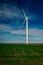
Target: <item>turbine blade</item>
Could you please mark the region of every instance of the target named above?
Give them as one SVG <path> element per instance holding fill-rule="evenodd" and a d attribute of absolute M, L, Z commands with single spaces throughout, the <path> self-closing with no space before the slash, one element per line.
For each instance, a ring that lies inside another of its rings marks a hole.
<path fill-rule="evenodd" d="M 26 15 L 23 9 L 22 7 L 22 9 L 23 13 L 25 18 L 26 18 Z"/>
<path fill-rule="evenodd" d="M 31 20 L 31 13 L 29 11 L 28 20 L 32 21 Z"/>
<path fill-rule="evenodd" d="M 25 21 L 25 20 L 24 21 L 22 25 L 23 28 Z"/>
<path fill-rule="evenodd" d="M 28 20 L 31 21 L 31 17 L 29 16 L 28 15 Z"/>

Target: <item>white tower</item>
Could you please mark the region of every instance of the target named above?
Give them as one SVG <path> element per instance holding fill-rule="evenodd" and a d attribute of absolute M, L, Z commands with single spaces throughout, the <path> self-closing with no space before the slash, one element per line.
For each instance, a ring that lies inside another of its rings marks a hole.
<path fill-rule="evenodd" d="M 28 17 L 26 17 L 26 43 L 28 46 Z"/>
<path fill-rule="evenodd" d="M 23 9 L 22 8 L 25 19 L 26 23 L 26 45 L 28 45 L 28 18 L 25 13 Z"/>

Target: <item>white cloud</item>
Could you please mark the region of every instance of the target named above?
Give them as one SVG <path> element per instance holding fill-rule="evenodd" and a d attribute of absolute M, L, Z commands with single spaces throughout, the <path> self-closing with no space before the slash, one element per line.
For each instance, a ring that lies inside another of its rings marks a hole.
<path fill-rule="evenodd" d="M 15 17 L 18 18 L 18 17 L 21 18 L 23 17 L 21 10 L 15 6 L 13 6 L 6 4 L 1 4 L 4 5 L 0 7 L 0 17 L 11 18 Z"/>
<path fill-rule="evenodd" d="M 8 37 L 9 38 L 11 36 L 11 39 L 12 39 L 12 36 L 11 35 L 16 34 L 16 35 L 19 35 L 16 37 L 14 39 L 16 38 L 18 42 L 19 42 L 18 40 L 24 41 L 25 42 L 25 37 L 21 37 L 21 35 L 26 35 L 26 30 L 14 30 L 12 28 L 4 25 L 0 25 L 0 30 L 2 30 L 2 32 L 9 32 L 10 33 L 10 36 L 9 35 L 5 35 L 5 37 Z M 29 36 L 29 41 L 30 43 L 43 43 L 43 30 L 40 29 L 36 29 L 37 28 L 29 29 L 29 33 L 28 34 L 31 35 Z M 31 37 L 31 36 L 33 36 Z M 20 36 L 19 36 L 20 35 Z M 3 38 L 3 37 L 2 38 Z"/>
<path fill-rule="evenodd" d="M 4 32 L 10 32 L 10 34 L 18 34 L 25 35 L 26 33 L 26 31 L 24 30 L 13 30 L 12 28 L 5 25 L 0 25 L 0 30 L 2 30 Z"/>
<path fill-rule="evenodd" d="M 31 38 L 33 39 L 29 38 L 29 43 L 43 43 L 43 38 Z"/>
<path fill-rule="evenodd" d="M 8 4 L 2 4 L 2 6 L 0 8 L 0 19 L 1 17 L 6 18 L 15 18 L 13 17 L 20 18 L 24 18 L 24 16 L 22 10 L 23 9 L 20 9 L 16 6 L 12 6 Z M 28 17 L 30 18 L 30 22 L 32 20 L 37 20 L 38 19 L 38 15 L 37 15 L 34 13 L 32 13 L 28 12 Z M 30 14 L 29 15 L 29 13 L 30 13 Z"/>
<path fill-rule="evenodd" d="M 13 30 L 12 29 L 11 34 L 20 34 L 25 35 L 26 34 L 25 30 Z"/>
<path fill-rule="evenodd" d="M 29 29 L 29 35 L 37 37 L 43 37 L 43 29 L 32 28 L 34 29 Z"/>
<path fill-rule="evenodd" d="M 11 28 L 7 26 L 3 25 L 0 25 L 0 30 L 2 30 L 4 32 L 10 32 L 11 30 Z"/>
<path fill-rule="evenodd" d="M 43 29 L 39 29 L 33 28 L 34 29 L 29 29 L 29 35 L 33 37 L 29 37 L 29 43 L 43 43 Z"/>
<path fill-rule="evenodd" d="M 25 35 L 26 34 L 26 30 L 25 29 L 23 30 L 19 29 L 17 30 L 13 30 L 12 28 L 5 25 L 0 25 L 0 30 L 7 31 L 5 32 L 10 32 L 12 34 L 21 34 Z M 43 29 L 32 28 L 30 29 L 29 29 L 28 33 L 30 36 L 39 37 L 43 37 Z"/>

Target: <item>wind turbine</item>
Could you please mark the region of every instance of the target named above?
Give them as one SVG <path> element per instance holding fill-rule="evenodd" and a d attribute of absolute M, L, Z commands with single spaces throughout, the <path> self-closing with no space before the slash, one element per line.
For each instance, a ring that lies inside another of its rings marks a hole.
<path fill-rule="evenodd" d="M 23 21 L 23 26 L 26 20 L 26 45 L 28 45 L 28 15 L 27 17 L 24 11 L 22 7 L 22 9 L 25 19 L 24 23 Z"/>

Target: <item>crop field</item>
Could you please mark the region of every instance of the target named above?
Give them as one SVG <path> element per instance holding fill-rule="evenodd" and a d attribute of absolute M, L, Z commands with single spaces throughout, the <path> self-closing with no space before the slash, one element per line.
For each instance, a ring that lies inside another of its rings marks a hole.
<path fill-rule="evenodd" d="M 0 65 L 43 65 L 43 44 L 31 44 L 27 45 L 23 44 L 0 44 Z"/>

